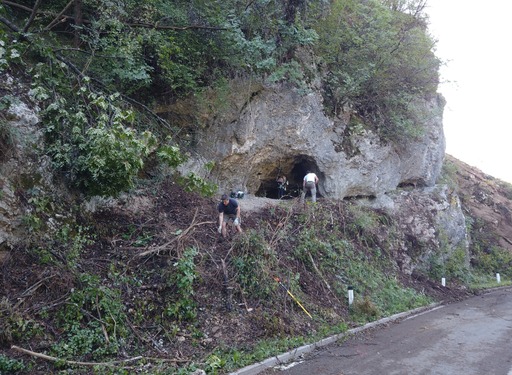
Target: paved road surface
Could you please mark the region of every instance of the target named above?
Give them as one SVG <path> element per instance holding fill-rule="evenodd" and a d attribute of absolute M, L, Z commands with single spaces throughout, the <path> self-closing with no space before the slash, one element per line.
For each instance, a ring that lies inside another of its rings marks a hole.
<path fill-rule="evenodd" d="M 387 327 L 381 327 L 359 333 L 342 343 L 323 348 L 306 355 L 304 362 L 285 370 L 270 369 L 261 374 L 306 375 L 458 375 L 512 375 L 512 289 L 500 289 L 453 304 L 439 307 L 431 311 L 393 323 L 389 323 Z"/>

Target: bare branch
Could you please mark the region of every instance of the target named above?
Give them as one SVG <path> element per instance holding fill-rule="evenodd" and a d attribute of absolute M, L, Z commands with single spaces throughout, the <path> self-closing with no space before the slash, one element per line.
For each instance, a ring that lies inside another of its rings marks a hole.
<path fill-rule="evenodd" d="M 40 353 L 35 352 L 13 345 L 11 349 L 19 351 L 23 353 L 43 359 L 55 362 L 63 362 L 67 364 L 79 365 L 88 366 L 113 366 L 142 359 L 145 358 L 142 356 L 138 356 L 124 360 L 107 362 L 85 362 L 73 361 L 65 360 L 50 356 Z"/>
<path fill-rule="evenodd" d="M 19 33 L 20 31 L 18 27 L 5 18 L 0 16 L 0 22 L 7 26 L 10 29 L 15 32 Z"/>
<path fill-rule="evenodd" d="M 185 237 L 197 226 L 208 224 L 212 224 L 216 223 L 212 221 L 196 223 L 195 221 L 197 213 L 197 209 L 189 227 L 184 230 L 184 231 L 174 238 L 166 243 L 158 246 L 155 246 L 141 253 L 137 254 L 137 257 L 141 257 L 160 252 L 162 250 L 166 249 L 167 247 L 175 242 L 179 241 Z"/>
<path fill-rule="evenodd" d="M 173 26 L 159 25 L 158 22 L 154 24 L 142 23 L 126 23 L 125 25 L 130 27 L 145 28 L 159 30 L 170 30 L 181 31 L 198 29 L 221 31 L 229 30 L 226 28 L 196 25 L 180 26 Z M 90 24 L 90 21 L 81 19 L 81 12 L 79 17 L 75 17 L 63 14 L 74 4 L 79 8 L 79 4 L 74 0 L 70 0 L 67 4 L 61 11 L 43 30 L 48 31 L 52 29 L 56 24 L 67 20 L 71 20 L 77 24 Z M 42 0 L 38 0 L 33 9 L 13 2 L 8 0 L 0 0 L 1 3 L 21 9 L 31 13 L 31 18 L 30 23 L 33 21 L 33 17 L 37 14 L 37 11 Z M 77 14 L 75 8 L 75 15 Z M 28 23 L 25 27 L 30 24 Z"/>
<path fill-rule="evenodd" d="M 23 32 L 27 32 L 35 17 L 42 1 L 43 0 L 37 0 L 36 3 L 33 8 L 30 16 L 25 25 L 23 29 Z"/>
<path fill-rule="evenodd" d="M 15 3 L 10 1 L 4 0 L 0 0 L 1 3 L 14 7 L 24 10 L 28 12 L 32 12 L 32 8 L 27 7 L 23 5 Z"/>
<path fill-rule="evenodd" d="M 76 27 L 74 31 L 74 46 L 77 47 L 81 44 L 80 31 L 80 29 L 83 25 L 82 1 L 83 0 L 75 0 L 74 5 L 74 9 L 75 23 Z"/>
<path fill-rule="evenodd" d="M 63 15 L 74 2 L 76 0 L 70 0 L 68 3 L 61 11 L 44 29 L 46 31 L 50 30 L 54 26 L 59 22 L 61 21 L 61 18 Z"/>
<path fill-rule="evenodd" d="M 126 25 L 133 27 L 147 28 L 161 30 L 172 30 L 181 31 L 193 29 L 202 29 L 211 30 L 222 31 L 229 30 L 225 28 L 224 28 L 194 25 L 180 27 L 176 26 L 162 26 L 157 24 L 135 23 L 131 23 Z"/>

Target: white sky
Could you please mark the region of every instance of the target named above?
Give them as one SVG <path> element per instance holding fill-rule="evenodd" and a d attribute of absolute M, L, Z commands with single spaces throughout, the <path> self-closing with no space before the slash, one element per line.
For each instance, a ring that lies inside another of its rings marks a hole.
<path fill-rule="evenodd" d="M 427 12 L 430 18 L 430 32 L 438 40 L 436 55 L 448 64 L 441 69 L 441 79 L 446 82 L 441 85 L 439 90 L 447 100 L 443 122 L 447 145 L 446 152 L 460 160 L 481 170 L 485 173 L 503 180 L 512 183 L 512 106 L 511 98 L 512 82 L 512 0 L 427 0 Z"/>

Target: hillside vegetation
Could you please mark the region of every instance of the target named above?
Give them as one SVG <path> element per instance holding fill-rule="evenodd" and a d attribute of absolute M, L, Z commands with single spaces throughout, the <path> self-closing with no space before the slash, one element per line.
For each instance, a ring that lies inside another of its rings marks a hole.
<path fill-rule="evenodd" d="M 0 1 L 0 144 L 2 172 L 9 161 L 17 161 L 9 176 L 1 176 L 2 188 L 7 180 L 16 188 L 11 198 L 2 189 L 1 201 L 15 200 L 19 206 L 21 235 L 14 244 L 3 243 L 0 253 L 0 373 L 29 374 L 188 374 L 200 368 L 209 374 L 223 374 L 294 347 L 394 313 L 440 301 L 455 301 L 482 287 L 496 285 L 494 274 L 499 270 L 505 283 L 510 277 L 511 254 L 492 222 L 510 220 L 509 185 L 487 178 L 478 181 L 484 192 L 492 185 L 494 194 L 485 194 L 489 208 L 498 196 L 495 214 L 480 218 L 477 211 L 467 211 L 471 260 L 469 267 L 459 255 L 433 254 L 428 263 L 409 275 L 397 264 L 405 245 L 413 246 L 390 213 L 361 205 L 358 199 L 334 200 L 322 197 L 316 205 L 302 205 L 296 200 L 253 200 L 251 209 L 241 198 L 243 233 L 223 240 L 217 232 L 217 187 L 205 178 L 175 172 L 195 148 L 180 127 L 157 115 L 154 107 L 186 97 L 199 109 L 186 130 L 204 126 L 209 116 L 221 113 L 227 80 L 241 78 L 264 85 L 285 84 L 305 93 L 314 86 L 322 90 L 328 115 L 336 116 L 347 107 L 384 139 L 392 143 L 414 136 L 422 116 L 410 105 L 416 99 L 436 93 L 439 62 L 433 53 L 434 43 L 428 35 L 424 1 L 357 0 L 315 1 L 298 0 L 278 1 L 138 1 L 113 2 L 78 0 L 74 1 Z M 38 109 L 41 142 L 28 148 L 24 131 L 10 127 L 13 108 L 22 101 Z M 440 177 L 469 204 L 475 195 L 467 190 L 465 169 L 452 159 Z M 355 302 L 349 307 L 346 293 L 353 286 Z M 445 288 L 439 284 L 440 275 L 449 280 Z"/>
<path fill-rule="evenodd" d="M 437 264 L 409 275 L 401 272 L 397 262 L 401 242 L 406 241 L 393 218 L 384 212 L 363 207 L 355 201 L 331 201 L 323 198 L 315 205 L 300 205 L 298 201 L 257 200 L 245 203 L 241 198 L 244 233 L 223 240 L 216 231 L 216 200 L 185 191 L 170 178 L 152 182 L 119 200 L 105 202 L 93 211 L 85 211 L 75 203 L 67 205 L 59 194 L 45 194 L 44 199 L 24 197 L 38 207 L 27 220 L 28 235 L 2 264 L 0 319 L 0 370 L 9 373 L 110 373 L 187 374 L 197 369 L 220 375 L 298 346 L 392 314 L 439 301 L 448 302 L 462 298 L 483 286 L 499 285 L 493 279 L 496 265 L 500 265 L 504 284 L 510 277 L 511 254 L 495 244 L 490 251 L 480 251 L 484 243 L 478 239 L 473 242 L 473 266 L 468 271 L 459 258 L 446 259 L 443 272 L 448 281 L 446 287 L 441 287 Z M 355 298 L 353 305 L 348 305 L 347 290 L 353 286 Z M 48 217 L 61 218 L 53 229 Z M 458 172 L 451 177 L 465 179 L 469 176 Z M 489 201 L 504 199 L 503 195 L 489 196 Z M 52 358 L 41 359 L 42 353 Z M 493 241 L 491 231 L 486 238 Z"/>
<path fill-rule="evenodd" d="M 356 119 L 374 127 L 382 138 L 394 141 L 413 136 L 420 130 L 424 116 L 414 106 L 415 99 L 433 96 L 437 90 L 439 61 L 433 53 L 434 43 L 428 34 L 424 0 L 397 1 L 393 0 L 337 0 L 332 2 L 299 0 L 277 1 L 146 1 L 143 5 L 138 1 L 114 2 L 98 0 L 39 2 L 0 2 L 0 69 L 15 76 L 28 76 L 31 87 L 30 96 L 41 109 L 41 125 L 46 137 L 46 153 L 69 184 L 86 194 L 110 196 L 131 188 L 144 166 L 162 163 L 174 168 L 183 162 L 198 142 L 190 135 L 223 112 L 229 80 L 241 79 L 263 85 L 288 84 L 304 94 L 314 87 L 324 95 L 325 112 L 334 117 L 347 110 L 357 114 Z M 154 113 L 158 106 L 174 102 L 180 98 L 189 98 L 196 111 L 185 123 L 172 123 Z M 4 86 L 2 106 L 9 106 L 16 97 Z M 198 181 L 194 174 L 187 179 L 210 193 L 216 189 Z"/>

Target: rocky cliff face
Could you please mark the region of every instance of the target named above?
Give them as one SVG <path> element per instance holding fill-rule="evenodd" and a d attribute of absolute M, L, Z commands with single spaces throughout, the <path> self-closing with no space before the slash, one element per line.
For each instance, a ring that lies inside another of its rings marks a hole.
<path fill-rule="evenodd" d="M 48 160 L 44 158 L 35 160 L 34 156 L 41 145 L 42 138 L 37 126 L 39 120 L 34 104 L 20 99 L 5 111 L 5 118 L 9 141 L 2 148 L 2 159 L 0 163 L 0 247 L 11 247 L 21 237 L 26 236 L 21 227 L 23 217 L 25 213 L 22 208 L 16 191 L 25 186 L 38 189 L 44 185 L 48 186 L 51 177 L 48 171 Z M 2 254 L 0 249 L 0 259 Z"/>
<path fill-rule="evenodd" d="M 386 206 L 391 215 L 397 219 L 403 238 L 401 248 L 397 249 L 395 258 L 402 272 L 409 274 L 413 273 L 416 267 L 423 267 L 429 264 L 434 258 L 441 262 L 449 258 L 454 251 L 459 250 L 463 251 L 465 267 L 469 267 L 470 260 L 468 235 L 466 229 L 466 222 L 458 195 L 445 185 L 436 185 L 431 187 L 408 190 L 399 190 L 389 194 L 391 204 Z"/>
<path fill-rule="evenodd" d="M 445 143 L 442 125 L 443 97 L 437 97 L 420 104 L 429 118 L 419 136 L 406 142 L 383 142 L 373 131 L 362 126 L 351 125 L 350 119 L 353 114 L 348 111 L 334 121 L 325 115 L 321 96 L 314 92 L 304 95 L 283 86 L 268 88 L 259 87 L 248 93 L 242 82 L 232 86 L 232 95 L 238 97 L 237 102 L 233 107 L 229 118 L 222 118 L 198 132 L 200 158 L 192 159 L 187 168 L 193 169 L 201 158 L 217 162 L 213 174 L 223 192 L 238 189 L 260 196 L 272 197 L 276 196 L 275 180 L 278 173 L 286 174 L 293 188 L 300 189 L 303 177 L 309 169 L 320 177 L 319 191 L 322 196 L 338 199 L 354 196 L 377 196 L 396 189 L 400 185 L 411 184 L 415 186 L 433 186 L 440 172 L 444 157 Z"/>
<path fill-rule="evenodd" d="M 461 200 L 464 214 L 467 219 L 467 226 L 472 228 L 473 237 L 472 241 L 477 242 L 482 251 L 489 252 L 495 245 L 512 252 L 512 185 L 486 174 L 477 168 L 471 166 L 457 159 L 450 155 L 446 155 L 445 161 L 447 168 L 452 170 L 453 178 L 457 194 Z"/>

